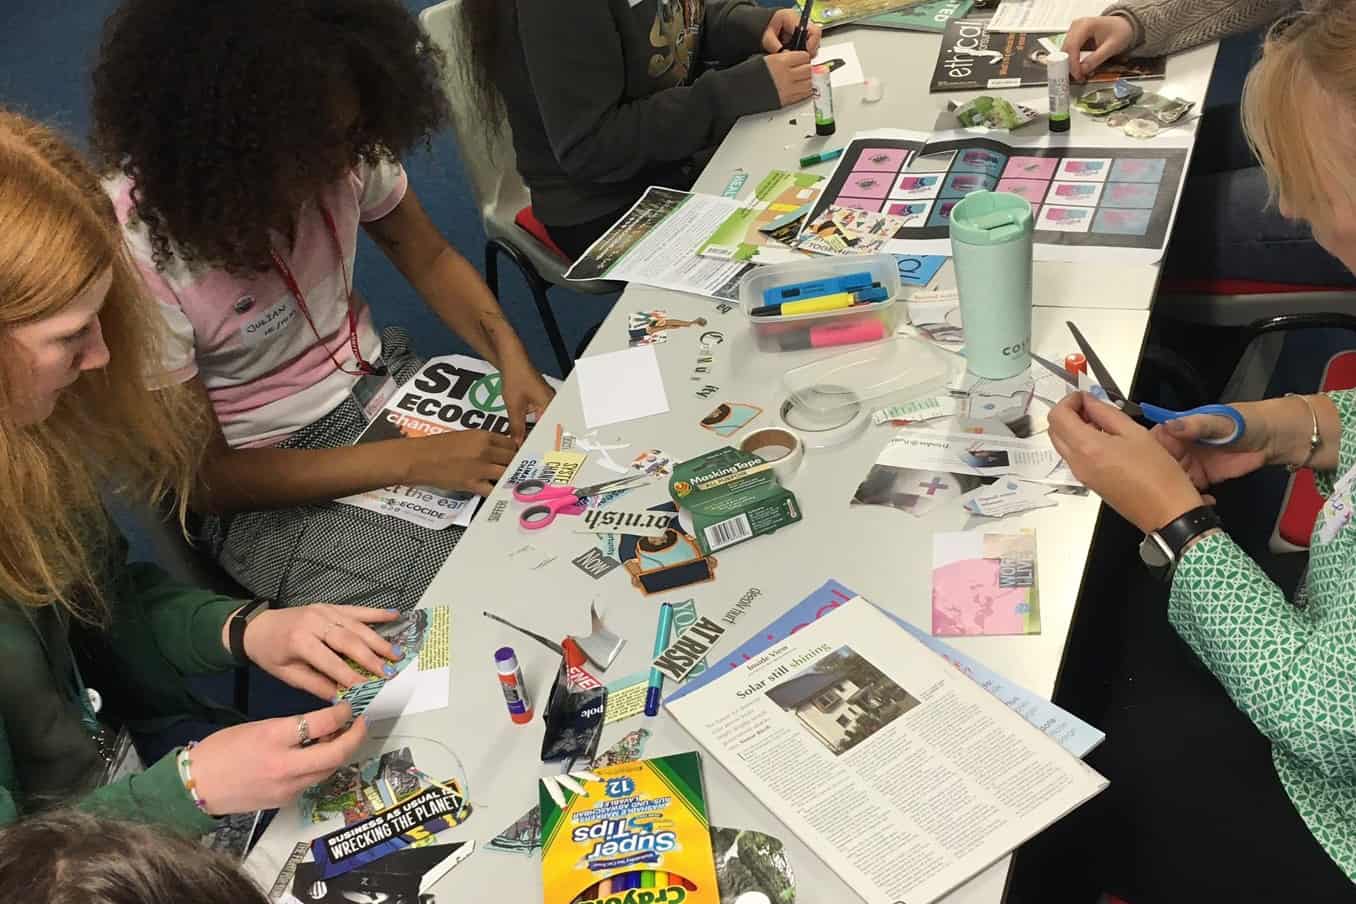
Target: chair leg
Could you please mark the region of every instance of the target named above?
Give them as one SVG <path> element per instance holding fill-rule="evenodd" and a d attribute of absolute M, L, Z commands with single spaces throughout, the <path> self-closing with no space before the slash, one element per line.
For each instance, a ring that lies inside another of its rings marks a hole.
<path fill-rule="evenodd" d="M 543 279 L 529 260 L 512 245 L 497 239 L 491 239 L 486 245 L 486 274 L 487 282 L 497 298 L 498 266 L 498 255 L 502 254 L 514 263 L 526 281 L 534 299 L 540 318 L 560 367 L 562 378 L 567 377 L 572 369 L 573 360 L 568 351 L 557 320 L 551 307 L 548 294 L 551 285 Z"/>
<path fill-rule="evenodd" d="M 492 240 L 486 243 L 485 250 L 485 266 L 486 282 L 492 294 L 497 300 L 499 295 L 498 278 L 498 256 L 499 244 Z"/>

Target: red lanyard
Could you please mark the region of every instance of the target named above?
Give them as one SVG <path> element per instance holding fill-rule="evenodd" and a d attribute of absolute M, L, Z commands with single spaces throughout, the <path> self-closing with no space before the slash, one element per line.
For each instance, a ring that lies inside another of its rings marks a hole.
<path fill-rule="evenodd" d="M 320 346 L 325 349 L 336 369 L 344 373 L 357 376 L 370 375 L 381 375 L 386 372 L 384 368 L 375 367 L 362 357 L 357 328 L 357 317 L 354 307 L 352 286 L 344 250 L 339 238 L 336 225 L 326 206 L 318 201 L 320 210 L 330 233 L 338 256 L 346 293 L 349 334 L 348 340 L 358 367 L 356 373 L 342 366 L 322 338 L 309 312 L 303 292 L 287 264 L 275 249 L 271 254 L 275 269 L 289 291 L 295 298 L 299 308 L 308 323 Z"/>

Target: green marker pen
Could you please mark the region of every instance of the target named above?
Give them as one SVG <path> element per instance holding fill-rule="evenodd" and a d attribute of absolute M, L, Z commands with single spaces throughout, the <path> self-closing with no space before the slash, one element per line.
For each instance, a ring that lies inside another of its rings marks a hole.
<path fill-rule="evenodd" d="M 799 166 L 803 168 L 821 163 L 832 161 L 840 157 L 844 152 L 845 148 L 841 148 L 805 156 L 799 159 Z"/>

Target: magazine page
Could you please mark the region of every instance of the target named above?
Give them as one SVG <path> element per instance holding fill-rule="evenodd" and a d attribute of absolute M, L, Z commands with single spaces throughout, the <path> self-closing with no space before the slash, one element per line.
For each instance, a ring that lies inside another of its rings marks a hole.
<path fill-rule="evenodd" d="M 507 407 L 502 394 L 500 376 L 490 363 L 463 354 L 431 358 L 411 379 L 397 389 L 392 397 L 371 421 L 354 445 L 391 439 L 425 437 L 456 430 L 481 429 L 508 435 L 510 431 Z M 431 487 L 398 485 L 341 498 L 339 502 L 399 518 L 432 530 L 469 525 L 481 498 L 469 493 L 453 493 Z"/>
<path fill-rule="evenodd" d="M 889 611 L 879 610 L 949 664 L 1032 725 L 1054 739 L 1070 753 L 1081 758 L 1105 740 L 1105 733 L 1048 700 L 988 668 L 977 660 Z M 707 671 L 691 676 L 665 699 L 670 702 L 685 696 L 747 662 L 773 645 L 855 598 L 857 594 L 836 580 L 830 580 L 721 660 L 712 662 Z"/>
<path fill-rule="evenodd" d="M 855 597 L 749 661 L 666 706 L 683 727 L 870 904 L 923 904 L 941 897 L 1106 787 L 1106 780 L 944 662 L 865 600 Z"/>

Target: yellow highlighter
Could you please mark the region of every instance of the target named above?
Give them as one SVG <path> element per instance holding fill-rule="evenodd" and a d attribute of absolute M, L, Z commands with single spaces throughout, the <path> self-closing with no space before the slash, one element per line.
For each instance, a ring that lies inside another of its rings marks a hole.
<path fill-rule="evenodd" d="M 803 300 L 772 305 L 766 305 L 753 309 L 751 314 L 756 317 L 793 316 L 810 314 L 849 308 L 857 304 L 884 301 L 889 297 L 888 291 L 878 285 L 852 292 L 842 292 Z"/>

